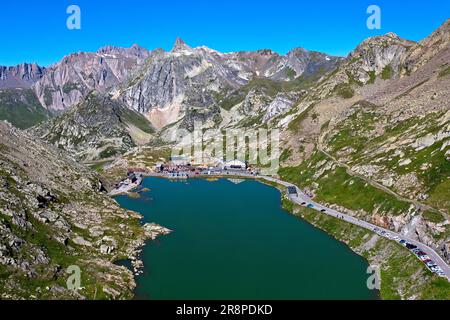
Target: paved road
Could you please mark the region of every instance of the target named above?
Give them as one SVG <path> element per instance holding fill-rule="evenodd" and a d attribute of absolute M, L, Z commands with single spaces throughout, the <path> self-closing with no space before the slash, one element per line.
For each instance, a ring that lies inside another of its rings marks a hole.
<path fill-rule="evenodd" d="M 444 272 L 448 280 L 450 281 L 450 266 L 430 247 L 413 239 L 406 237 L 405 236 L 392 231 L 353 217 L 326 207 L 314 201 L 309 197 L 299 188 L 295 185 L 272 177 L 261 176 L 258 178 L 277 183 L 286 187 L 295 187 L 299 195 L 295 196 L 290 195 L 289 198 L 294 202 L 300 205 L 305 202 L 314 206 L 312 209 L 314 209 L 320 212 L 324 208 L 326 211 L 322 213 L 338 218 L 343 217 L 345 221 L 364 228 L 373 231 L 377 228 L 379 231 L 384 231 L 392 236 L 396 236 L 407 241 L 407 242 L 416 245 L 421 250 L 427 253 L 427 254 Z"/>

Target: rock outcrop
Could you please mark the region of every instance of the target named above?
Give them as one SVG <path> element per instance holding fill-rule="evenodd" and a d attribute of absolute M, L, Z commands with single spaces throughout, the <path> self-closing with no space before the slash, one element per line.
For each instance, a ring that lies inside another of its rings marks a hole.
<path fill-rule="evenodd" d="M 25 63 L 12 67 L 0 66 L 0 89 L 15 89 L 19 88 L 26 89 L 30 88 L 32 85 L 38 81 L 45 75 L 46 69 L 34 63 L 32 64 Z"/>
<path fill-rule="evenodd" d="M 44 76 L 38 82 L 34 84 L 33 88 L 39 100 L 44 107 L 52 111 L 62 111 L 80 102 L 82 98 L 94 89 L 98 91 L 103 92 L 126 79 L 132 70 L 145 61 L 149 54 L 147 50 L 136 45 L 129 48 L 105 47 L 94 53 L 86 53 L 82 52 L 69 55 L 63 58 L 62 61 L 48 68 Z"/>
<path fill-rule="evenodd" d="M 111 261 L 124 257 L 135 258 L 139 248 L 147 238 L 145 230 L 140 226 L 138 214 L 120 208 L 117 203 L 104 193 L 101 180 L 97 175 L 73 160 L 62 151 L 45 144 L 34 137 L 19 130 L 4 122 L 0 122 L 0 299 L 60 299 L 131 298 L 135 285 L 132 273 L 125 268 L 114 265 Z M 82 273 L 81 288 L 75 291 L 69 289 L 66 284 L 71 266 L 79 267 Z M 114 287 L 116 293 L 111 294 L 110 287 Z"/>
<path fill-rule="evenodd" d="M 153 128 L 144 116 L 128 108 L 117 101 L 112 100 L 109 96 L 93 91 L 85 99 L 73 108 L 62 115 L 32 129 L 33 133 L 48 142 L 68 152 L 79 159 L 90 160 L 107 159 L 123 153 L 133 147 L 147 143 L 152 136 Z"/>

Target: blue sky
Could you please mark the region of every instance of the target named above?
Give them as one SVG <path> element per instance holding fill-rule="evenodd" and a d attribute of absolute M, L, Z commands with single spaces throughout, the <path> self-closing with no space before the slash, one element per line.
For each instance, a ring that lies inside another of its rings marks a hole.
<path fill-rule="evenodd" d="M 64 55 L 79 51 L 95 51 L 104 45 L 127 46 L 137 43 L 149 49 L 160 48 L 170 50 L 177 36 L 181 37 L 191 46 L 205 45 L 223 52 L 269 48 L 283 54 L 295 47 L 303 47 L 307 49 L 321 51 L 336 55 L 346 55 L 363 40 L 368 37 L 392 31 L 407 39 L 418 41 L 427 36 L 450 17 L 450 0 L 317 0 L 313 1 L 295 0 L 221 0 L 174 0 L 170 1 L 138 0 L 5 0 L 0 3 L 1 18 L 0 23 L 0 65 L 13 65 L 23 62 L 37 62 L 43 66 L 59 61 Z M 373 3 L 382 9 L 382 30 L 369 30 L 366 26 L 366 8 Z M 82 30 L 68 30 L 66 26 L 66 8 L 74 3 L 81 8 Z"/>

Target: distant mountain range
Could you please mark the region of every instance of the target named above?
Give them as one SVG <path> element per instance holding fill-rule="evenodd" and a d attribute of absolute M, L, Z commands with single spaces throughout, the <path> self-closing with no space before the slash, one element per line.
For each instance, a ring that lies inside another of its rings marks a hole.
<path fill-rule="evenodd" d="M 0 89 L 11 88 L 29 88 L 43 77 L 45 73 L 46 69 L 35 64 L 30 64 L 24 63 L 14 67 L 0 67 Z"/>
<path fill-rule="evenodd" d="M 306 77 L 332 70 L 343 59 L 316 52 L 310 52 L 303 49 L 294 49 L 284 57 L 269 50 L 223 54 L 205 47 L 191 48 L 178 38 L 171 52 L 165 52 L 160 49 L 149 51 L 136 45 L 129 48 L 105 47 L 94 53 L 75 53 L 63 58 L 60 62 L 46 69 L 38 66 L 25 64 L 14 67 L 0 67 L 0 89 L 32 89 L 43 108 L 55 113 L 63 111 L 79 102 L 92 90 L 113 94 L 116 100 L 121 100 L 130 108 L 147 115 L 157 127 L 162 127 L 177 119 L 160 119 L 158 109 L 171 108 L 181 100 L 185 106 L 195 105 L 201 107 L 203 103 L 215 102 L 218 95 L 238 89 L 257 77 L 274 80 L 287 81 L 296 79 L 302 76 Z M 200 93 L 198 87 L 207 89 Z"/>

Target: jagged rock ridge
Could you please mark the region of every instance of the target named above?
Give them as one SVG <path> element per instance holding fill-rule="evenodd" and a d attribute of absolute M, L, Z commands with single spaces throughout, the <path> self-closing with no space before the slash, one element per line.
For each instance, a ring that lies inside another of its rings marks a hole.
<path fill-rule="evenodd" d="M 96 92 L 92 92 L 80 103 L 62 115 L 51 120 L 37 127 L 32 129 L 35 134 L 45 140 L 69 152 L 78 158 L 85 160 L 103 159 L 113 157 L 124 152 L 137 145 L 141 145 L 147 143 L 152 136 L 153 130 L 151 125 L 144 116 L 124 106 L 119 102 L 111 100 L 109 96 Z"/>

